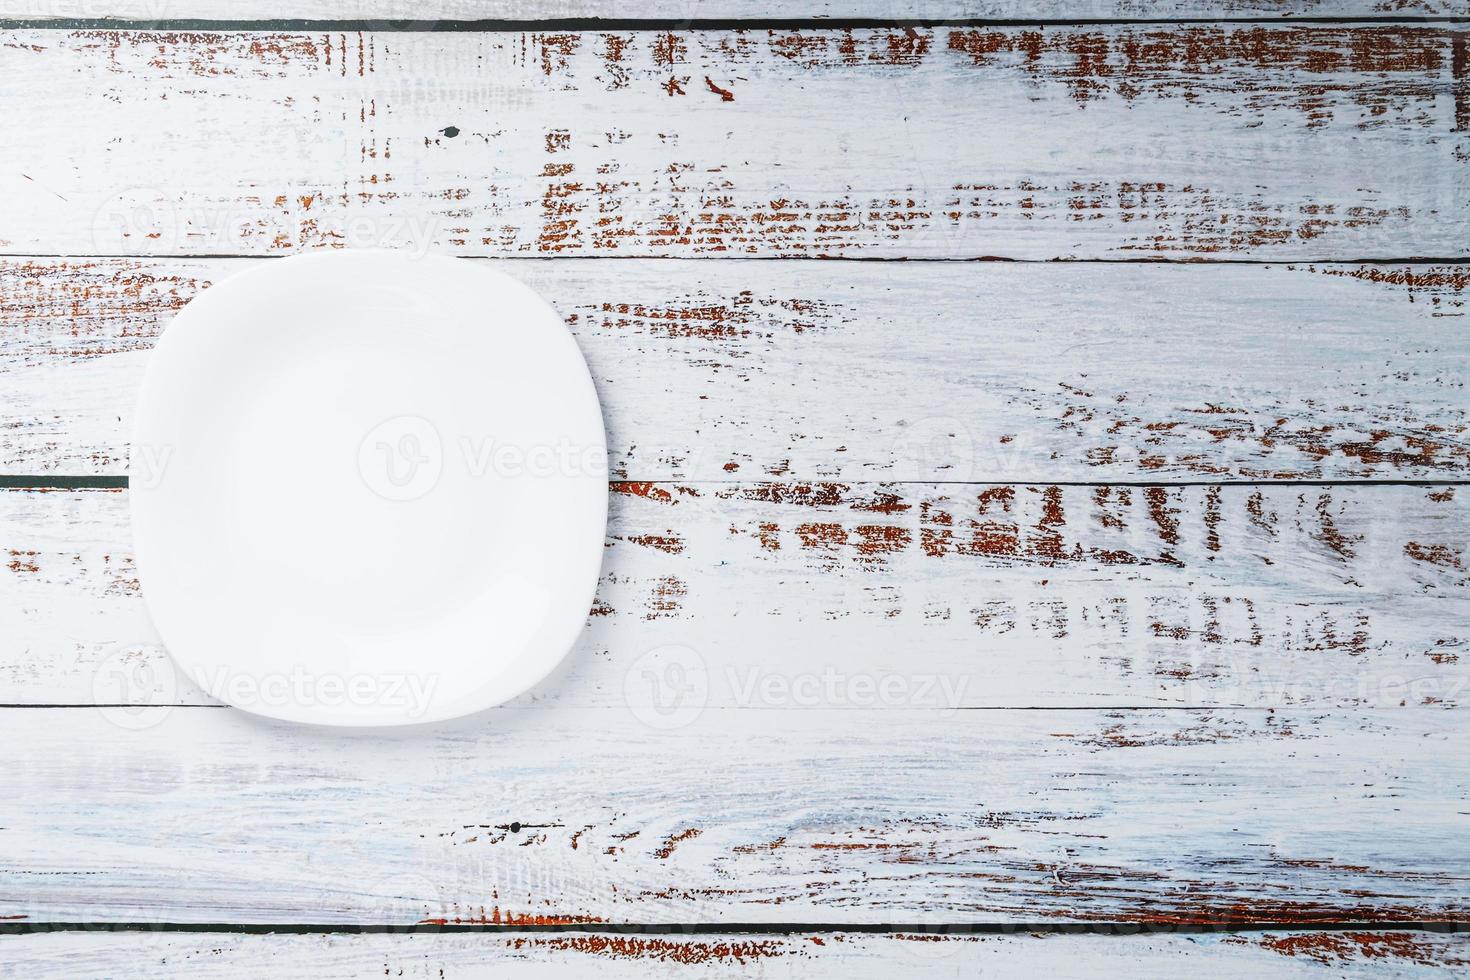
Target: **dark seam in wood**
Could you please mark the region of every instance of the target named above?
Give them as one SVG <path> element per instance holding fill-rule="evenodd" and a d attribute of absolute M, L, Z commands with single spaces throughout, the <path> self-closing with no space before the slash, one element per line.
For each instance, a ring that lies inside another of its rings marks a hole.
<path fill-rule="evenodd" d="M 1034 933 L 1120 936 L 1173 934 L 1204 935 L 1220 933 L 1373 931 L 1459 933 L 1470 932 L 1470 923 L 1450 921 L 1352 921 L 1299 923 L 1221 920 L 1217 922 L 1182 925 L 1126 922 L 1040 922 L 1018 923 L 977 922 L 935 923 L 834 923 L 812 922 L 784 923 L 564 923 L 533 925 L 476 924 L 418 924 L 414 925 L 307 923 L 61 922 L 0 922 L 0 935 L 57 932 L 120 932 L 286 934 L 543 933 L 733 935 L 783 935 L 800 933 L 929 934 L 956 936 L 1027 934 Z"/>
<path fill-rule="evenodd" d="M 480 19 L 474 20 L 422 18 L 297 19 L 291 18 L 235 19 L 165 18 L 157 19 L 89 18 L 0 18 L 0 30 L 132 30 L 318 32 L 355 32 L 526 33 L 597 31 L 632 32 L 768 30 L 813 30 L 833 32 L 858 29 L 1004 27 L 1049 27 L 1235 25 L 1329 25 L 1334 26 L 1447 24 L 1470 23 L 1470 17 L 1447 15 L 1373 15 L 1353 17 L 1315 16 L 1261 16 L 1231 17 L 1031 19 L 1019 18 L 890 18 L 858 17 L 812 18 L 624 18 L 573 17 L 538 19 Z"/>
<path fill-rule="evenodd" d="M 906 479 L 851 479 L 840 481 L 844 486 L 858 488 L 866 486 L 988 486 L 1169 488 L 1234 486 L 1245 487 L 1322 487 L 1326 488 L 1391 487 L 1454 487 L 1470 485 L 1470 478 L 1433 480 L 1419 479 L 1376 479 L 1360 480 L 1322 479 L 1146 481 L 1121 479 L 1102 479 L 1090 481 L 1063 481 L 1039 479 L 953 480 Z M 43 475 L 0 475 L 0 490 L 115 490 L 128 488 L 127 475 Z M 636 479 L 630 477 L 610 480 L 609 487 L 632 483 L 662 484 L 684 486 L 751 486 L 769 484 L 783 485 L 781 480 L 716 480 L 667 477 Z"/>

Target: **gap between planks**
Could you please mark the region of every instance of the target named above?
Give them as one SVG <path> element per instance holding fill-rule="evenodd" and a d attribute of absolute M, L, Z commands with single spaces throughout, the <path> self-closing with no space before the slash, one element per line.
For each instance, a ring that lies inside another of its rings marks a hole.
<path fill-rule="evenodd" d="M 1326 480 L 1316 479 L 1156 481 L 1136 481 L 1101 479 L 1093 481 L 1025 480 L 910 480 L 870 479 L 837 481 L 851 487 L 876 486 L 1046 486 L 1087 488 L 1091 487 L 1162 488 L 1235 486 L 1246 487 L 1254 486 L 1321 487 L 1454 487 L 1470 484 L 1470 479 L 1447 479 L 1441 480 L 1401 479 Z M 129 488 L 128 475 L 80 475 L 50 474 L 28 475 L 0 474 L 0 490 L 117 490 Z M 642 479 L 631 477 L 608 481 L 610 489 L 630 483 L 673 484 L 684 486 L 737 486 L 754 482 L 781 484 L 781 480 L 692 480 L 661 477 Z"/>
<path fill-rule="evenodd" d="M 918 265 L 933 264 L 989 264 L 1088 266 L 1101 265 L 1259 266 L 1417 265 L 1470 266 L 1470 254 L 1446 256 L 1416 256 L 1288 259 L 1216 256 L 1076 257 L 1031 258 L 988 255 L 976 256 L 806 255 L 784 255 L 776 256 L 702 253 L 688 256 L 673 254 L 645 255 L 628 254 L 591 256 L 600 262 L 668 263 L 733 261 L 771 261 L 833 265 L 865 263 Z M 305 253 L 253 253 L 239 252 L 199 253 L 181 252 L 156 254 L 13 251 L 0 249 L 0 259 L 91 261 L 113 260 L 142 262 L 179 261 L 253 261 L 281 260 Z M 542 263 L 557 257 L 540 254 L 511 254 L 487 256 L 481 253 L 459 253 L 434 249 L 432 254 L 475 261 Z M 589 257 L 566 255 L 566 259 L 581 260 Z"/>
<path fill-rule="evenodd" d="M 1329 922 L 1224 921 L 1176 925 L 1129 922 L 1072 923 L 1043 921 L 1031 923 L 980 922 L 863 923 L 797 922 L 769 923 L 560 923 L 518 924 L 473 923 L 367 924 L 348 926 L 330 923 L 252 923 L 0 921 L 0 936 L 66 932 L 126 932 L 314 935 L 318 934 L 457 934 L 556 933 L 662 935 L 785 935 L 807 933 L 918 934 L 956 937 L 1036 934 L 1122 936 L 1177 935 L 1208 935 L 1245 932 L 1305 932 L 1322 933 L 1390 929 L 1396 932 L 1468 933 L 1470 924 L 1451 921 L 1346 920 Z"/>
<path fill-rule="evenodd" d="M 312 31 L 396 33 L 423 32 L 448 33 L 502 33 L 570 31 L 656 32 L 665 31 L 808 30 L 830 31 L 895 28 L 1080 27 L 1105 26 L 1294 25 L 1369 26 L 1434 24 L 1455 25 L 1470 22 L 1470 16 L 1394 14 L 1389 15 L 1269 17 L 1265 15 L 1169 18 L 924 18 L 920 17 L 748 18 L 613 18 L 579 17 L 520 19 L 310 19 L 288 18 L 244 19 L 178 18 L 142 19 L 98 18 L 0 18 L 0 30 L 118 30 L 307 32 Z"/>

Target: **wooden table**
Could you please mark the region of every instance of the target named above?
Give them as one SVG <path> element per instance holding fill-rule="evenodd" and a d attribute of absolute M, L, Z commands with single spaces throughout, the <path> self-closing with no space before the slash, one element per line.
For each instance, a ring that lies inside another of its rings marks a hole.
<path fill-rule="evenodd" d="M 0 961 L 21 975 L 467 973 L 869 975 L 1398 975 L 1470 965 L 1470 725 L 1470 323 L 1470 5 L 1463 0 L 921 0 L 817 0 L 787 8 L 741 1 L 265 0 L 0 0 L 0 99 L 7 137 L 0 153 L 0 730 L 11 752 L 0 782 Z M 130 411 L 151 346 L 174 312 L 213 281 L 254 263 L 315 248 L 377 245 L 483 258 L 542 289 L 575 331 L 603 398 L 615 483 L 599 599 L 565 670 L 517 702 L 451 726 L 361 735 L 270 724 L 216 705 L 173 672 L 143 609 L 130 552 L 126 479 Z"/>

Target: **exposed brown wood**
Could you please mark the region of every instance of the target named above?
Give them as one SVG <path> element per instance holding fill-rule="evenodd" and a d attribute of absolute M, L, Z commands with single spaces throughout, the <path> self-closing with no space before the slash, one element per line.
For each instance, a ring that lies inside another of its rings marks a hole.
<path fill-rule="evenodd" d="M 1463 382 L 1470 373 L 1470 336 L 1463 331 L 1467 267 L 1406 265 L 1175 266 L 631 261 L 612 263 L 561 259 L 506 264 L 558 306 L 589 360 L 608 421 L 611 471 L 624 479 L 1088 481 L 1459 479 L 1470 470 L 1470 408 Z M 0 261 L 0 470 L 26 474 L 119 474 L 125 472 L 132 408 L 151 346 L 172 315 L 208 283 L 248 267 L 248 260 L 34 259 Z"/>
<path fill-rule="evenodd" d="M 695 484 L 615 483 L 602 576 L 587 628 L 563 671 L 530 693 L 525 703 L 634 706 L 653 713 L 673 695 L 660 681 L 668 670 L 698 672 L 705 681 L 695 707 L 800 709 L 837 704 L 901 709 L 1113 705 L 1325 707 L 1460 706 L 1467 698 L 1470 494 L 1456 487 L 1083 487 L 991 485 Z M 1 703 L 210 703 L 168 660 L 143 610 L 131 549 L 125 492 L 0 492 L 0 579 L 14 602 L 0 609 Z M 650 652 L 673 645 L 673 658 Z"/>
<path fill-rule="evenodd" d="M 803 256 L 1082 258 L 1170 257 L 1344 259 L 1464 255 L 1469 144 L 1462 117 L 1470 98 L 1459 31 L 1426 25 L 1145 24 L 686 31 L 408 32 L 9 31 L 0 52 L 0 70 L 25 74 L 47 98 L 40 104 L 23 89 L 2 96 L 16 168 L 4 177 L 0 248 L 12 254 L 285 254 L 316 246 L 390 245 L 482 255 Z M 127 122 L 113 131 L 71 124 L 105 112 Z"/>

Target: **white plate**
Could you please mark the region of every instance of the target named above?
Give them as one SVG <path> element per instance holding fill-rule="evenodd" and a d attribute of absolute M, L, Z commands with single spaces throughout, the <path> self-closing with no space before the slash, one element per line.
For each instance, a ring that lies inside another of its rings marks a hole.
<path fill-rule="evenodd" d="M 528 287 L 480 262 L 373 251 L 325 253 L 262 263 L 207 289 L 172 320 L 151 357 L 137 411 L 130 464 L 132 527 L 143 594 L 162 639 L 187 676 L 215 697 L 249 711 L 277 718 L 332 725 L 406 724 L 462 716 L 512 698 L 548 675 L 580 634 L 593 600 L 603 547 L 607 503 L 605 439 L 597 397 L 584 360 L 558 314 Z"/>

